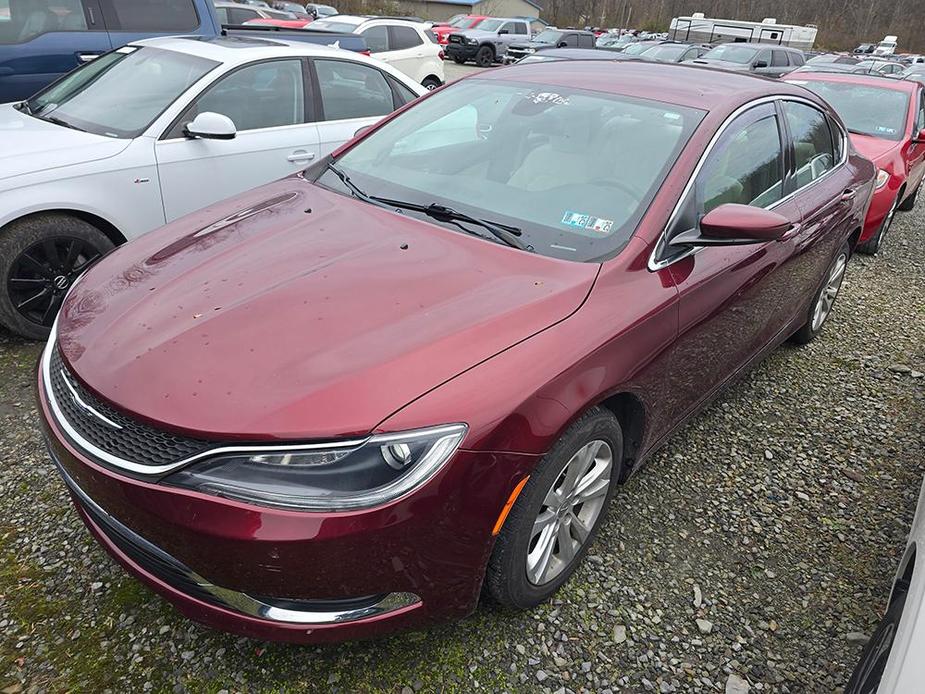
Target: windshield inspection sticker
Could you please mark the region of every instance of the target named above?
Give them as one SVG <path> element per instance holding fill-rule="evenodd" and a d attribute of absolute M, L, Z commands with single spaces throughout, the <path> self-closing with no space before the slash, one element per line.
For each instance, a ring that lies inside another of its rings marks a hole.
<path fill-rule="evenodd" d="M 591 218 L 589 215 L 581 213 L 569 211 L 566 211 L 560 223 L 577 228 L 585 228 Z"/>
<path fill-rule="evenodd" d="M 587 232 L 594 232 L 605 235 L 611 233 L 614 224 L 613 220 L 595 217 L 587 214 L 568 210 L 564 214 L 561 220 L 562 224 L 569 226 L 577 230 L 581 230 Z"/>

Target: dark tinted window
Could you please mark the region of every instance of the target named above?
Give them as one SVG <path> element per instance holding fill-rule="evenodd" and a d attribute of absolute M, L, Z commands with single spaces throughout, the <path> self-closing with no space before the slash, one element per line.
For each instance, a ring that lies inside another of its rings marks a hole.
<path fill-rule="evenodd" d="M 804 55 L 800 52 L 790 52 L 789 55 L 791 64 L 795 66 L 801 66 L 805 64 L 805 59 Z"/>
<path fill-rule="evenodd" d="M 51 0 L 47 2 L 19 2 L 7 0 L 0 0 L 0 44 L 23 43 L 39 35 L 54 31 L 78 31 L 87 29 L 86 19 L 80 0 Z"/>
<path fill-rule="evenodd" d="M 359 33 L 365 39 L 370 52 L 375 53 L 389 51 L 388 27 L 381 25 L 379 26 L 373 26 Z"/>
<path fill-rule="evenodd" d="M 390 34 L 390 46 L 391 50 L 399 50 L 411 48 L 422 44 L 423 42 L 420 36 L 416 30 L 410 26 L 394 25 L 389 28 Z"/>
<path fill-rule="evenodd" d="M 182 31 L 195 30 L 199 25 L 199 20 L 192 0 L 102 0 L 101 4 L 106 23 L 110 29 L 141 32 Z"/>
<path fill-rule="evenodd" d="M 517 34 L 525 35 L 529 34 L 528 26 L 524 23 L 516 23 L 515 26 Z"/>
<path fill-rule="evenodd" d="M 774 67 L 785 67 L 789 65 L 788 61 L 787 52 L 778 50 L 774 50 L 772 53 L 772 61 L 771 65 Z"/>
<path fill-rule="evenodd" d="M 183 137 L 183 128 L 201 112 L 214 112 L 227 116 L 233 121 L 238 131 L 242 131 L 299 124 L 305 122 L 302 62 L 292 59 L 259 63 L 242 68 L 228 75 L 209 88 L 190 106 L 168 137 Z"/>
<path fill-rule="evenodd" d="M 392 86 L 393 90 L 399 95 L 399 105 L 403 105 L 412 101 L 418 97 L 418 95 L 396 80 L 388 76 L 387 77 L 388 83 Z"/>
<path fill-rule="evenodd" d="M 433 43 L 439 43 L 438 36 L 431 30 L 429 29 L 424 32 L 428 39 Z"/>
<path fill-rule="evenodd" d="M 583 48 L 594 48 L 594 39 L 593 35 L 579 35 L 579 46 Z"/>
<path fill-rule="evenodd" d="M 237 25 L 245 23 L 247 21 L 260 18 L 259 13 L 255 10 L 241 7 L 243 8 L 228 8 L 228 12 L 231 24 Z"/>
<path fill-rule="evenodd" d="M 394 109 L 392 91 L 383 73 L 373 67 L 352 62 L 332 60 L 315 60 L 314 63 L 318 77 L 325 121 L 386 115 Z"/>
<path fill-rule="evenodd" d="M 805 104 L 787 101 L 784 105 L 784 110 L 793 141 L 797 174 L 797 186 L 801 187 L 820 177 L 834 167 L 835 159 L 833 149 L 832 135 L 826 118 L 822 112 Z"/>
<path fill-rule="evenodd" d="M 771 115 L 742 127 L 731 126 L 715 149 L 711 153 L 698 180 L 698 188 L 705 213 L 723 204 L 732 203 L 766 207 L 782 198 L 782 153 L 777 118 Z"/>
<path fill-rule="evenodd" d="M 578 36 L 575 34 L 565 34 L 562 39 L 568 47 L 578 47 Z"/>

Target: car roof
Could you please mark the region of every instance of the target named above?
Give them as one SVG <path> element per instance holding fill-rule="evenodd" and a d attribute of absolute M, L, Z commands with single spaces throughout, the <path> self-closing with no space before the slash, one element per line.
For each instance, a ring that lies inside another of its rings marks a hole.
<path fill-rule="evenodd" d="M 209 37 L 191 36 L 157 37 L 133 42 L 129 45 L 154 47 L 226 63 L 246 62 L 283 55 L 317 56 L 349 53 L 353 58 L 358 55 L 340 49 L 336 46 L 337 36 L 332 34 L 330 45 L 326 45 L 258 36 L 251 37 L 234 35 Z"/>
<path fill-rule="evenodd" d="M 734 73 L 693 65 L 662 63 L 636 60 L 616 61 L 588 60 L 562 60 L 515 65 L 486 72 L 476 73 L 464 79 L 509 80 L 541 84 L 547 87 L 576 88 L 653 100 L 710 111 L 730 110 L 756 98 L 773 94 L 793 95 L 805 98 L 808 92 L 796 86 L 747 73 Z"/>
<path fill-rule="evenodd" d="M 533 55 L 551 58 L 572 59 L 579 59 L 601 61 L 613 61 L 638 60 L 639 58 L 635 56 L 629 56 L 622 53 L 610 51 L 605 51 L 592 48 L 554 48 L 547 49 Z"/>
<path fill-rule="evenodd" d="M 920 85 L 915 82 L 881 76 L 858 73 L 824 72 L 801 72 L 798 77 L 794 76 L 794 79 L 806 81 L 821 81 L 857 84 L 892 89 L 913 94 Z M 783 79 L 790 80 L 789 74 Z"/>

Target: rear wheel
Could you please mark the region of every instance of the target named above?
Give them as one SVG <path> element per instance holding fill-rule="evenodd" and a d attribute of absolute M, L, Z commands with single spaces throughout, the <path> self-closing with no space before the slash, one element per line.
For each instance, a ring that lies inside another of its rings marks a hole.
<path fill-rule="evenodd" d="M 493 64 L 494 58 L 494 50 L 489 46 L 481 46 L 476 54 L 475 59 L 476 64 L 480 67 L 489 67 Z"/>
<path fill-rule="evenodd" d="M 868 255 L 874 255 L 880 250 L 884 237 L 889 230 L 896 212 L 899 208 L 898 204 L 899 198 L 898 193 L 890 210 L 882 222 L 876 233 L 867 241 L 857 246 L 857 250 L 862 253 Z"/>
<path fill-rule="evenodd" d="M 821 331 L 823 326 L 830 316 L 843 281 L 850 252 L 849 246 L 845 244 L 832 262 L 827 272 L 825 281 L 816 296 L 809 310 L 806 323 L 791 337 L 792 341 L 798 344 L 805 344 L 815 339 Z"/>
<path fill-rule="evenodd" d="M 433 90 L 441 86 L 441 81 L 437 77 L 433 76 L 427 76 L 422 82 L 422 86 L 429 90 Z"/>
<path fill-rule="evenodd" d="M 456 64 L 462 65 L 466 62 L 464 58 L 456 57 L 452 58 Z"/>
<path fill-rule="evenodd" d="M 488 566 L 485 584 L 488 592 L 498 603 L 515 608 L 529 608 L 547 600 L 565 583 L 577 567 L 591 544 L 605 515 L 622 468 L 622 433 L 619 423 L 612 413 L 601 408 L 592 408 L 571 426 L 537 466 L 518 497 L 498 537 Z"/>
<path fill-rule="evenodd" d="M 63 214 L 48 213 L 28 217 L 11 223 L 0 232 L 0 323 L 15 333 L 31 339 L 43 339 L 47 337 L 64 297 L 74 280 L 92 263 L 114 247 L 112 241 L 96 227 L 82 220 Z"/>

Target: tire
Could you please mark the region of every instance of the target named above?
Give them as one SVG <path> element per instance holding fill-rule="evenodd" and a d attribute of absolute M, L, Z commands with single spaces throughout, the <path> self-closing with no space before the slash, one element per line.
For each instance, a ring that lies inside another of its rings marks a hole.
<path fill-rule="evenodd" d="M 443 85 L 442 83 L 438 78 L 434 76 L 427 76 L 422 82 L 422 86 L 429 90 L 433 90 Z"/>
<path fill-rule="evenodd" d="M 465 58 L 455 57 L 453 59 L 456 64 L 461 65 L 465 64 Z"/>
<path fill-rule="evenodd" d="M 906 601 L 907 594 L 902 592 L 894 598 L 870 639 L 863 649 L 858 663 L 853 672 L 843 694 L 876 694 L 885 668 Z"/>
<path fill-rule="evenodd" d="M 814 297 L 807 314 L 807 319 L 803 326 L 790 338 L 796 344 L 806 344 L 816 338 L 821 331 L 832 312 L 833 307 L 843 281 L 848 259 L 850 258 L 850 248 L 846 242 L 842 247 L 828 267 L 822 283 Z M 824 308 L 819 308 L 821 303 Z M 822 311 L 818 316 L 817 311 Z"/>
<path fill-rule="evenodd" d="M 913 193 L 902 202 L 896 209 L 903 212 L 912 211 L 916 205 L 917 199 L 918 194 L 921 187 L 921 182 Z"/>
<path fill-rule="evenodd" d="M 475 61 L 478 66 L 484 68 L 491 67 L 494 61 L 495 56 L 493 48 L 487 45 L 479 48 L 475 56 Z"/>
<path fill-rule="evenodd" d="M 42 213 L 14 221 L 0 231 L 0 323 L 13 332 L 30 339 L 41 340 L 47 338 L 58 309 L 71 284 L 87 267 L 114 247 L 113 242 L 96 227 L 78 218 L 59 213 Z"/>
<path fill-rule="evenodd" d="M 487 567 L 485 586 L 487 594 L 501 605 L 519 609 L 534 607 L 550 598 L 570 577 L 591 545 L 605 516 L 617 482 L 621 478 L 623 441 L 621 428 L 615 416 L 604 408 L 594 407 L 574 422 L 538 464 L 514 504 L 497 539 Z M 564 501 L 565 512 L 552 511 L 546 502 L 555 490 L 567 486 L 570 463 L 580 465 L 579 452 L 595 452 L 591 465 L 578 474 L 578 481 L 590 481 L 585 490 L 598 492 L 583 502 Z M 542 555 L 541 546 L 549 547 L 546 573 L 535 561 L 532 570 L 529 557 Z M 547 531 L 533 532 L 541 514 L 551 518 Z M 567 537 L 572 551 L 563 553 L 558 538 Z M 609 471 L 606 464 L 607 448 L 610 454 Z"/>
<path fill-rule="evenodd" d="M 884 237 L 890 228 L 896 212 L 901 207 L 897 204 L 899 199 L 898 193 L 890 210 L 883 220 L 876 233 L 869 239 L 865 242 L 857 246 L 858 252 L 868 255 L 875 255 L 881 248 Z"/>

